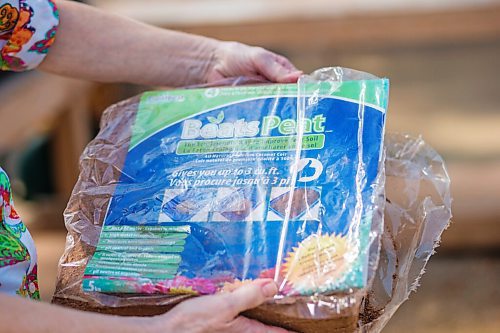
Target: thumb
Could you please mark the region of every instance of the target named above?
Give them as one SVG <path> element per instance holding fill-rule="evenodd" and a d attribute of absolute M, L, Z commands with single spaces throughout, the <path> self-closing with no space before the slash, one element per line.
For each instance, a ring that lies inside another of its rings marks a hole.
<path fill-rule="evenodd" d="M 254 60 L 256 66 L 260 74 L 266 78 L 274 82 L 283 83 L 292 83 L 296 82 L 303 73 L 302 71 L 296 69 L 292 63 L 287 59 L 280 55 L 275 54 L 266 50 L 263 50 L 262 53 L 259 53 Z"/>
<path fill-rule="evenodd" d="M 271 279 L 260 279 L 244 285 L 229 293 L 219 295 L 223 297 L 228 309 L 230 309 L 230 313 L 226 314 L 230 317 L 227 319 L 232 319 L 242 312 L 256 307 L 273 297 L 278 292 L 278 288 L 275 282 Z"/>

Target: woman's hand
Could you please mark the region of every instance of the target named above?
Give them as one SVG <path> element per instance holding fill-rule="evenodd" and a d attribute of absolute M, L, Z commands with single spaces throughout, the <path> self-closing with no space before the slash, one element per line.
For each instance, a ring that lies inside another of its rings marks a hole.
<path fill-rule="evenodd" d="M 284 83 L 291 83 L 297 81 L 302 72 L 296 69 L 292 63 L 285 57 L 278 55 L 260 47 L 254 47 L 236 42 L 220 42 L 216 48 L 212 60 L 212 64 L 208 69 L 206 78 L 206 82 L 211 83 L 227 78 L 242 76 L 246 76 L 273 82 Z"/>
<path fill-rule="evenodd" d="M 278 290 L 276 285 L 272 280 L 266 279 L 246 284 L 232 292 L 200 297 L 186 301 L 178 305 L 165 315 L 155 317 L 154 332 L 207 333 L 215 332 L 220 333 L 285 333 L 289 331 L 280 328 L 272 327 L 263 324 L 257 321 L 249 319 L 238 315 L 243 311 L 255 308 L 274 296 Z"/>

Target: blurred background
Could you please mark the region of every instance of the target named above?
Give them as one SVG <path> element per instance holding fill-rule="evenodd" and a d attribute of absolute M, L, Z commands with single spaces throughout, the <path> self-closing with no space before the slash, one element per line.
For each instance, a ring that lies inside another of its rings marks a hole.
<path fill-rule="evenodd" d="M 436 255 L 432 258 L 419 289 L 397 313 L 384 332 L 500 332 L 500 4 L 499 0 L 307 0 L 95 0 L 88 3 L 106 10 L 164 27 L 262 46 L 285 55 L 306 72 L 322 67 L 335 65 L 354 68 L 391 79 L 391 91 L 387 131 L 420 135 L 445 158 L 452 181 L 453 223 L 445 233 Z M 65 231 L 62 213 L 78 174 L 78 158 L 87 142 L 97 133 L 100 114 L 108 105 L 148 89 L 140 86 L 84 82 L 36 72 L 18 74 L 0 72 L 0 125 L 0 164 L 12 178 L 17 209 L 32 233 L 39 251 L 39 274 L 42 298 L 49 302 L 53 291 L 58 260 L 64 248 Z"/>

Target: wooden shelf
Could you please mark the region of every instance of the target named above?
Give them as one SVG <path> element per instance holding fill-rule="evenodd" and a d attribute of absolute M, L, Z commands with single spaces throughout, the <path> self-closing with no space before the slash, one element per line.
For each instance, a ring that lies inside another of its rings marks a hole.
<path fill-rule="evenodd" d="M 500 38 L 500 3 L 496 1 L 422 1 L 340 1 L 333 3 L 328 0 L 299 1 L 295 0 L 285 2 L 276 0 L 240 1 L 150 1 L 146 2 L 128 1 L 109 1 L 94 1 L 99 7 L 152 24 L 210 36 L 226 40 L 236 40 L 247 43 L 285 50 L 295 47 L 306 48 L 338 48 L 379 47 L 436 43 L 477 42 Z"/>

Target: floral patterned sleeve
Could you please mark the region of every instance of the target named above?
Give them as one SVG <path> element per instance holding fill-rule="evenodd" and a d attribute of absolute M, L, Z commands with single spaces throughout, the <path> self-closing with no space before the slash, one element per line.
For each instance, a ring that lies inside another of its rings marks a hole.
<path fill-rule="evenodd" d="M 41 63 L 54 41 L 59 21 L 59 15 L 56 6 L 52 0 L 12 0 L 10 1 L 0 0 L 0 67 L 2 70 L 23 71 L 35 68 Z"/>
<path fill-rule="evenodd" d="M 8 177 L 0 166 L 0 292 L 14 295 L 18 295 L 34 299 L 39 299 L 39 294 L 37 276 L 37 255 L 33 239 L 14 208 L 10 184 Z"/>

